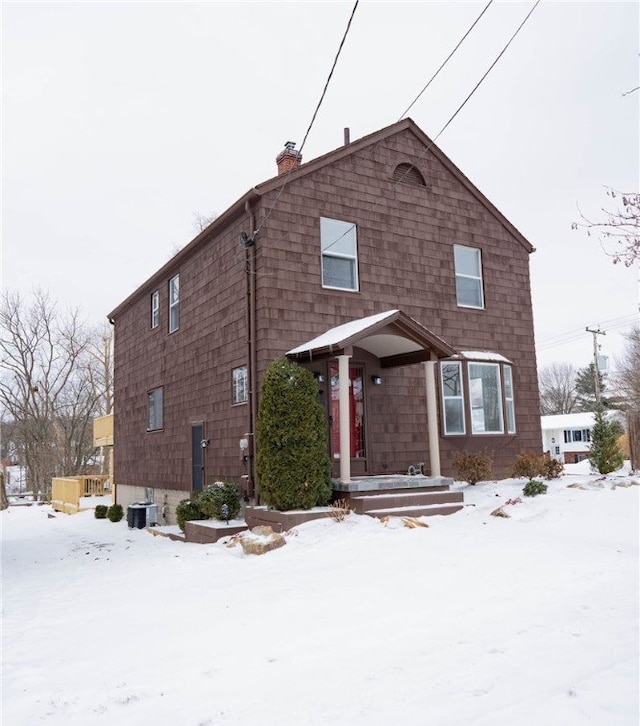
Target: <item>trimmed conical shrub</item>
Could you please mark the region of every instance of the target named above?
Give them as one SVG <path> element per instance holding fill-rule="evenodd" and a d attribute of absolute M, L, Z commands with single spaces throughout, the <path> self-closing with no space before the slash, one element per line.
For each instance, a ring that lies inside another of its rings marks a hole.
<path fill-rule="evenodd" d="M 589 454 L 589 460 L 592 466 L 601 474 L 607 474 L 617 470 L 624 464 L 624 454 L 618 443 L 618 439 L 623 432 L 621 425 L 614 419 L 606 419 L 604 407 L 600 404 L 595 408 L 595 423 L 591 433 L 591 444 Z"/>
<path fill-rule="evenodd" d="M 283 358 L 272 362 L 267 369 L 263 384 L 257 422 L 258 450 L 256 464 L 262 502 L 281 511 L 296 509 L 308 509 L 314 506 L 327 504 L 331 496 L 330 469 L 331 465 L 328 453 L 327 427 L 324 412 L 318 400 L 318 386 L 311 372 Z"/>

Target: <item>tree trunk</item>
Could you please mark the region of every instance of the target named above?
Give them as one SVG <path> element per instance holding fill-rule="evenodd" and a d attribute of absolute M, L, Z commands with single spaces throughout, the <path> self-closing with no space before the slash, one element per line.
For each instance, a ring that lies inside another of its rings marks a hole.
<path fill-rule="evenodd" d="M 640 411 L 629 410 L 627 413 L 627 428 L 630 452 L 632 470 L 640 470 Z"/>
<path fill-rule="evenodd" d="M 0 511 L 7 509 L 9 506 L 5 485 L 5 480 L 4 473 L 0 471 Z"/>

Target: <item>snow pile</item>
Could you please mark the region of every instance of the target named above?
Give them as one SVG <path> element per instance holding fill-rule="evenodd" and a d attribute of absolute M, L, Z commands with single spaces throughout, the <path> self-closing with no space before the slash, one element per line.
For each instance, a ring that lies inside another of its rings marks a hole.
<path fill-rule="evenodd" d="M 239 546 L 186 544 L 95 518 L 91 512 L 51 517 L 49 507 L 14 507 L 1 513 L 3 548 L 3 724 L 73 726 L 163 724 L 186 726 L 272 726 L 289 723 L 301 726 L 385 726 L 408 723 L 444 726 L 579 726 L 636 726 L 638 719 L 638 547 L 640 486 L 625 472 L 601 479 L 580 465 L 568 475 L 550 484 L 546 496 L 522 497 L 522 479 L 454 486 L 464 490 L 466 507 L 456 515 L 429 517 L 429 528 L 406 528 L 351 514 L 341 523 L 329 518 L 306 523 L 286 534 L 287 545 L 262 556 L 246 556 Z M 489 516 L 500 505 L 511 515 L 506 519 Z"/>

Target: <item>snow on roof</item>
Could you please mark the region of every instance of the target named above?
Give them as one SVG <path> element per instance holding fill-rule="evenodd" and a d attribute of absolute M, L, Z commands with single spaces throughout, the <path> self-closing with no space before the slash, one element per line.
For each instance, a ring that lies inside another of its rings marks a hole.
<path fill-rule="evenodd" d="M 594 414 L 591 412 L 580 412 L 580 413 L 556 415 L 551 415 L 541 416 L 541 426 L 542 430 L 562 429 L 582 429 L 591 428 L 594 424 Z"/>
<path fill-rule="evenodd" d="M 452 357 L 460 357 L 471 360 L 482 361 L 494 361 L 508 363 L 513 363 L 508 359 L 499 353 L 488 351 L 460 351 L 460 355 Z"/>
<path fill-rule="evenodd" d="M 336 327 L 332 328 L 321 335 L 287 352 L 287 355 L 294 355 L 318 349 L 330 347 L 338 344 L 365 330 L 369 327 L 379 322 L 396 314 L 399 310 L 392 310 L 349 322 Z"/>

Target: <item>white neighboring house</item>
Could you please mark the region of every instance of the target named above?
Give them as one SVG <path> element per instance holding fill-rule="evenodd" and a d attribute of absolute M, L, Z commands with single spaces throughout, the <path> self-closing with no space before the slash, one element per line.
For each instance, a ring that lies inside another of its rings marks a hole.
<path fill-rule="evenodd" d="M 588 458 L 591 438 L 591 430 L 595 422 L 594 412 L 583 412 L 572 414 L 541 416 L 541 422 L 543 445 L 543 451 L 552 457 L 564 463 L 577 463 Z"/>

